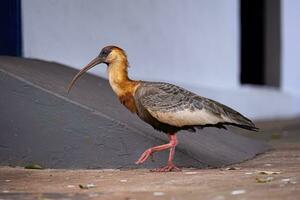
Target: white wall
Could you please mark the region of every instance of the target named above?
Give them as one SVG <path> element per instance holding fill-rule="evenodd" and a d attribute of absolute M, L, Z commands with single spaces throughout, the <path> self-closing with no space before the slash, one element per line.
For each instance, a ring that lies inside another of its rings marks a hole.
<path fill-rule="evenodd" d="M 80 68 L 99 53 L 100 49 L 106 45 L 114 44 L 123 48 L 127 51 L 132 68 L 130 69 L 131 75 L 137 78 L 149 80 L 159 80 L 181 82 L 186 82 L 192 85 L 201 85 L 230 88 L 238 86 L 238 49 L 239 45 L 238 30 L 238 9 L 237 0 L 175 0 L 128 0 L 124 1 L 118 0 L 101 1 L 97 0 L 51 0 L 47 1 L 33 0 L 26 0 L 22 2 L 23 16 L 24 52 L 26 57 L 33 57 L 57 61 L 74 67 Z M 94 71 L 99 73 L 99 68 Z"/>
<path fill-rule="evenodd" d="M 282 40 L 283 44 L 282 46 L 283 50 L 282 59 L 282 85 L 284 90 L 300 97 L 300 11 L 300 0 L 282 0 L 282 24 L 283 28 L 282 35 Z M 298 105 L 300 108 L 300 101 Z"/>
<path fill-rule="evenodd" d="M 285 29 L 283 33 L 283 76 L 282 80 L 283 90 L 268 88 L 240 86 L 239 81 L 239 0 L 123 0 L 50 0 L 46 1 L 36 0 L 22 0 L 24 56 L 59 62 L 76 68 L 80 68 L 96 56 L 104 45 L 114 44 L 123 48 L 127 51 L 131 65 L 130 72 L 131 77 L 138 79 L 167 81 L 181 85 L 201 95 L 212 98 L 236 109 L 250 118 L 267 118 L 290 117 L 300 114 L 299 97 L 295 93 L 299 87 L 299 67 L 299 27 L 297 23 L 300 19 L 296 11 L 300 9 L 298 0 L 285 0 L 283 8 L 283 25 Z M 92 71 L 102 76 L 106 76 L 104 67 L 98 67 Z"/>

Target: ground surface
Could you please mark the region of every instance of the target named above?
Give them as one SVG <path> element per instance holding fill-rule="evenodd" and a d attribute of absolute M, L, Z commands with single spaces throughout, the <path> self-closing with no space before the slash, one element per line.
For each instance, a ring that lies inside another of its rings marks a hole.
<path fill-rule="evenodd" d="M 0 167 L 0 199 L 116 199 L 134 199 L 138 200 L 157 199 L 161 200 L 164 199 L 176 200 L 203 199 L 220 200 L 231 199 L 300 199 L 300 130 L 300 124 L 298 119 L 293 121 L 283 122 L 263 123 L 259 125 L 267 131 L 262 135 L 256 135 L 255 137 L 269 142 L 275 149 L 259 156 L 252 160 L 233 166 L 232 170 L 224 169 L 185 169 L 181 172 L 173 173 L 152 173 L 145 169 L 137 170 L 35 170 L 31 170 L 20 168 Z M 92 183 L 92 187 L 88 189 L 80 189 L 79 184 L 85 186 Z M 260 174 L 264 172 L 268 174 Z"/>

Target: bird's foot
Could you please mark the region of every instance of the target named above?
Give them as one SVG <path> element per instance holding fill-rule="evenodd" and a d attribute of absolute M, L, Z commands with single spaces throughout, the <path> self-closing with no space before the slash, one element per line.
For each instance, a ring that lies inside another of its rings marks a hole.
<path fill-rule="evenodd" d="M 177 167 L 173 164 L 168 164 L 168 165 L 164 167 L 151 170 L 149 171 L 154 172 L 180 172 L 181 170 L 181 169 Z"/>
<path fill-rule="evenodd" d="M 152 154 L 153 152 L 154 151 L 150 148 L 151 149 L 147 149 L 140 157 L 136 162 L 136 164 L 141 164 L 145 162 Z"/>

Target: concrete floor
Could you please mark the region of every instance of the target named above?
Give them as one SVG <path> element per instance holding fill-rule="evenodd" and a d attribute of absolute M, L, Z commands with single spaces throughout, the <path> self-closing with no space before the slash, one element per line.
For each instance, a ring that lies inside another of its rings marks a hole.
<path fill-rule="evenodd" d="M 274 147 L 274 149 L 249 161 L 234 166 L 233 170 L 223 169 L 185 169 L 181 172 L 163 173 L 152 173 L 145 169 L 135 170 L 52 170 L 48 169 L 42 170 L 31 170 L 15 167 L 0 167 L 0 199 L 117 199 L 131 200 L 164 199 L 173 200 L 206 199 L 215 200 L 238 199 L 284 199 L 286 200 L 299 199 L 300 195 L 300 122 L 298 118 L 293 120 L 283 121 L 261 122 L 258 126 L 264 129 L 264 133 L 260 134 L 252 135 L 252 137 L 267 141 Z M 80 189 L 79 184 L 84 186 L 91 183 L 93 187 L 86 189 Z M 260 174 L 266 171 L 267 174 Z"/>

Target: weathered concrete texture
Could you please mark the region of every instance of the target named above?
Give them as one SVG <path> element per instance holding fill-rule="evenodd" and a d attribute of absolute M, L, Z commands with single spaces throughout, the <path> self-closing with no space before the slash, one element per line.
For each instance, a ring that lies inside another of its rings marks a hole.
<path fill-rule="evenodd" d="M 35 60 L 6 57 L 0 57 L 0 90 L 1 94 L 0 103 L 0 142 L 0 165 L 24 165 L 32 163 L 37 163 L 45 167 L 58 168 L 135 168 L 134 162 L 145 149 L 166 142 L 166 135 L 157 132 L 129 112 L 120 104 L 110 88 L 106 80 L 90 75 L 85 75 L 79 80 L 70 94 L 66 94 L 66 86 L 75 74 L 75 70 L 59 64 Z M 180 144 L 177 149 L 175 162 L 180 166 L 191 167 L 218 167 L 240 162 L 251 158 L 269 149 L 269 145 L 238 135 L 234 134 L 229 131 L 208 128 L 196 133 L 183 132 L 179 134 Z M 148 161 L 143 167 L 151 167 L 164 165 L 167 158 L 167 151 L 154 156 L 155 162 Z"/>

